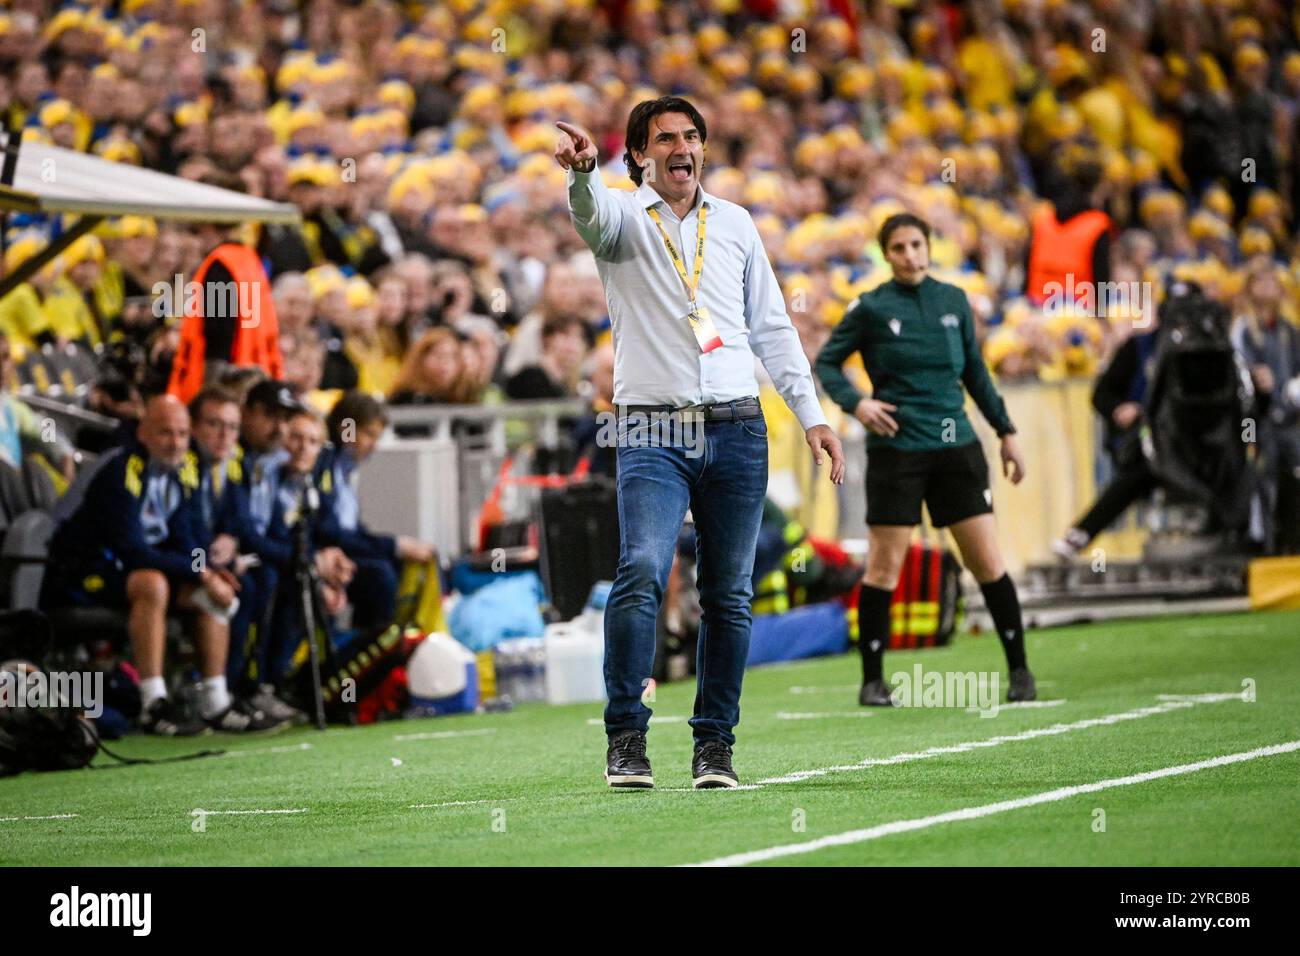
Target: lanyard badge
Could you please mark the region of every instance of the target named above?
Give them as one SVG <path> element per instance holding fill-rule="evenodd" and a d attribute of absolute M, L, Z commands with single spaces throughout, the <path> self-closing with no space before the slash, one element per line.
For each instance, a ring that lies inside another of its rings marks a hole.
<path fill-rule="evenodd" d="M 722 340 L 707 309 L 697 302 L 697 291 L 704 260 L 707 206 L 701 205 L 697 228 L 697 247 L 695 257 L 693 279 L 688 277 L 682 257 L 664 228 L 658 212 L 652 208 L 647 210 L 660 232 L 675 268 L 686 290 L 688 298 L 688 311 L 686 318 L 703 354 L 722 346 Z"/>

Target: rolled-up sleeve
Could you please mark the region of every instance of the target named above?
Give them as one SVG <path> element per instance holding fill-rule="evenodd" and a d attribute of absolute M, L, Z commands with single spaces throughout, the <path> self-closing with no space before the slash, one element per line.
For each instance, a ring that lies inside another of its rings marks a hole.
<path fill-rule="evenodd" d="M 777 278 L 767 257 L 760 235 L 750 218 L 749 223 L 750 241 L 744 270 L 744 308 L 746 322 L 750 330 L 750 347 L 760 359 L 778 391 L 805 430 L 827 422 L 817 395 L 809 364 L 798 335 L 787 313 Z"/>
<path fill-rule="evenodd" d="M 571 168 L 567 172 L 568 193 L 570 214 L 576 230 L 597 258 L 609 259 L 622 233 L 624 209 L 618 200 L 605 185 L 598 165 L 590 173 L 584 173 Z"/>

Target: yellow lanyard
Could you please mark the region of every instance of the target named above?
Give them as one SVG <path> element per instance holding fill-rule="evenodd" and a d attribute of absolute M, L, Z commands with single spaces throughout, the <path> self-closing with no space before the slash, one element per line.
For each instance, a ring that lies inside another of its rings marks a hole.
<path fill-rule="evenodd" d="M 683 283 L 690 301 L 690 307 L 694 311 L 696 307 L 696 296 L 704 259 L 707 206 L 701 204 L 697 226 L 697 246 L 695 256 L 693 281 L 688 276 L 681 256 L 663 226 L 659 213 L 653 207 L 647 210 L 660 232 L 677 272 Z"/>

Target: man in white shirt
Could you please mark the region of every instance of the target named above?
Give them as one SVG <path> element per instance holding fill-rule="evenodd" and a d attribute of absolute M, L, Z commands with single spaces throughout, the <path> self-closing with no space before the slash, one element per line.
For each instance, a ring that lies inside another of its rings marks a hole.
<path fill-rule="evenodd" d="M 624 160 L 636 192 L 609 191 L 602 181 L 593 137 L 566 122 L 554 156 L 568 172 L 570 218 L 595 255 L 605 291 L 613 332 L 621 558 L 605 612 L 608 753 L 605 779 L 613 787 L 649 787 L 654 784 L 644 738 L 651 710 L 641 702 L 655 654 L 655 625 L 679 530 L 689 507 L 697 529 L 697 568 L 701 602 L 692 772 L 695 788 L 737 787 L 731 756 L 750 633 L 753 560 L 767 482 L 767 428 L 757 401 L 755 354 L 802 425 L 817 463 L 830 455 L 832 482 L 843 482 L 842 447 L 823 416 L 809 367 L 755 225 L 745 208 L 706 193 L 700 185 L 707 133 L 704 119 L 690 103 L 677 96 L 638 103 L 629 117 Z"/>

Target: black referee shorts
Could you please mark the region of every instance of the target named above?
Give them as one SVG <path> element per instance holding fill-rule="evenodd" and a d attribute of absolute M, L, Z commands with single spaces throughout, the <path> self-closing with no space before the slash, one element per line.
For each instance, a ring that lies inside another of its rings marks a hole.
<path fill-rule="evenodd" d="M 922 500 L 926 505 L 934 527 L 945 527 L 971 517 L 992 512 L 987 462 L 979 441 L 960 446 L 929 450 L 911 450 L 885 447 L 869 449 L 867 460 L 866 488 L 868 525 L 916 525 L 920 523 Z"/>

